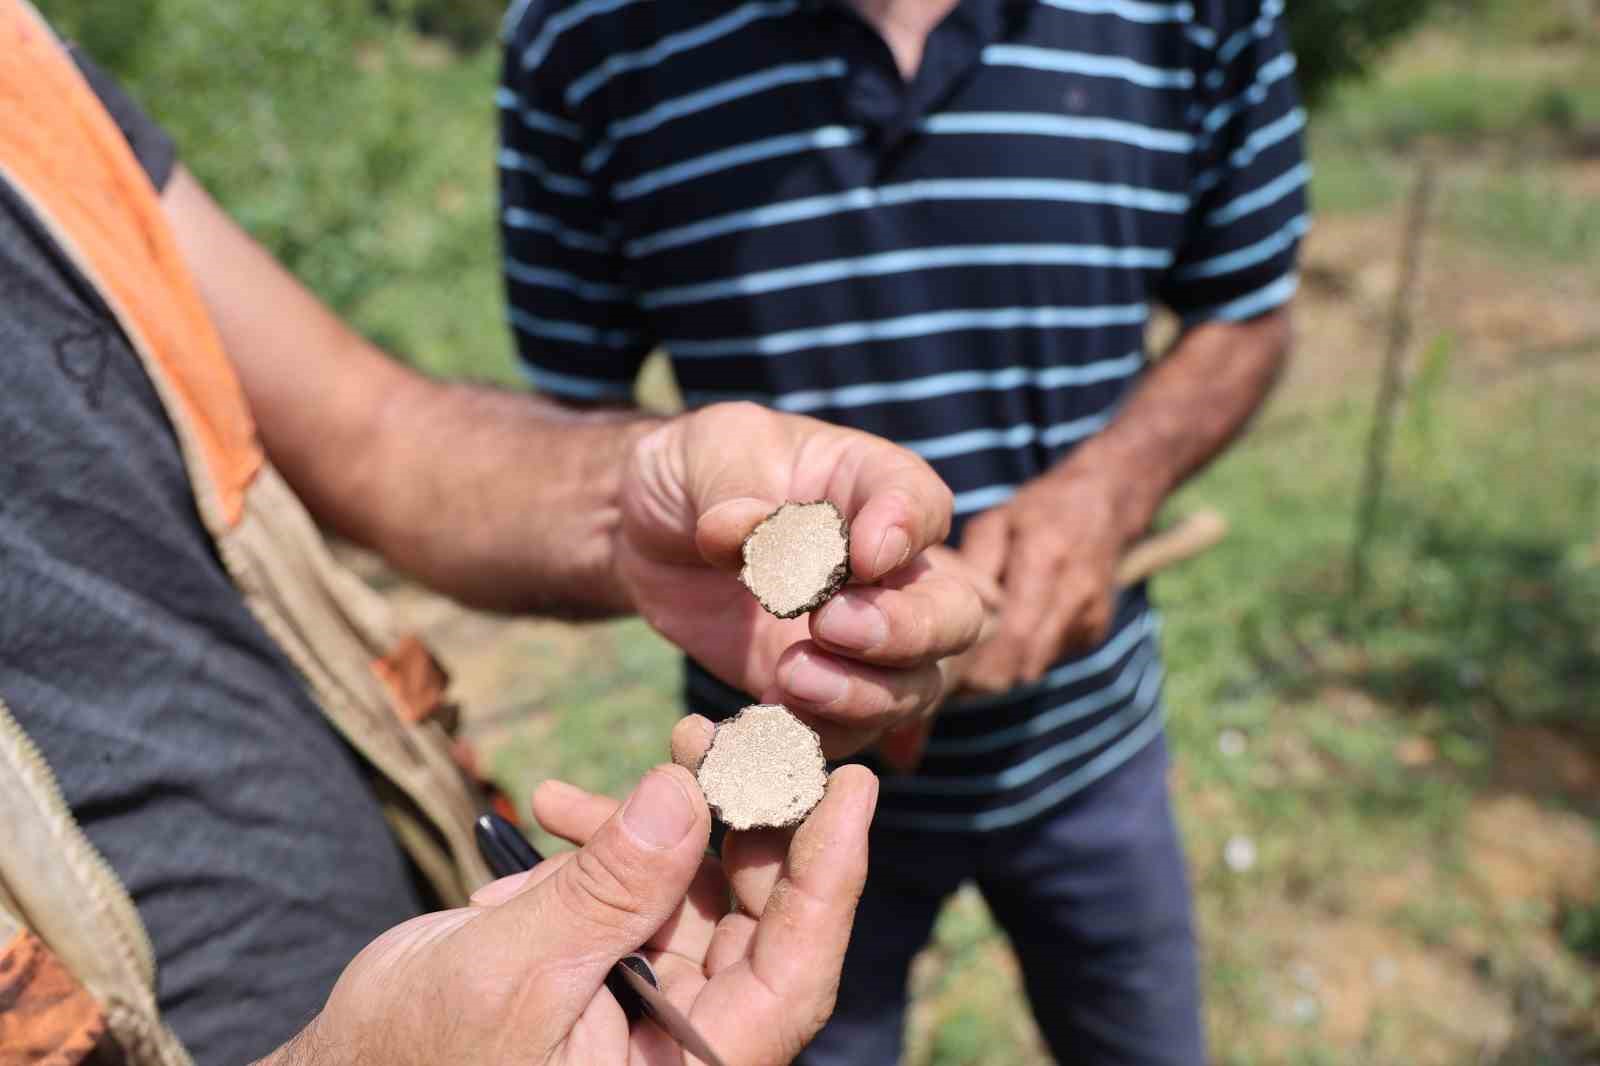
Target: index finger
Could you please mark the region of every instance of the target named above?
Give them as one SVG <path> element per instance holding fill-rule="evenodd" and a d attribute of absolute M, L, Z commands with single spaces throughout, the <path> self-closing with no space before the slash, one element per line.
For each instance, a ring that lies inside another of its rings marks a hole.
<path fill-rule="evenodd" d="M 858 580 L 872 582 L 901 567 L 930 546 L 943 543 L 949 534 L 954 500 L 950 489 L 924 460 L 904 448 L 865 434 L 856 434 L 839 463 L 829 487 L 829 498 L 846 501 L 846 513 L 851 525 L 851 571 Z"/>
<path fill-rule="evenodd" d="M 915 453 L 881 438 L 804 417 L 742 408 L 720 410 L 708 407 L 688 438 L 690 503 L 697 513 L 695 544 L 705 561 L 723 568 L 737 568 L 743 539 L 757 523 L 785 500 L 830 500 L 843 512 L 851 527 L 851 570 L 858 580 L 873 582 L 949 534 L 954 496 L 932 468 Z M 713 422 L 721 431 L 712 436 Z"/>
<path fill-rule="evenodd" d="M 880 585 L 847 588 L 809 617 L 810 632 L 819 644 L 843 657 L 893 668 L 916 666 L 965 651 L 980 637 L 987 613 L 978 591 L 960 577 L 933 569 L 919 560 Z"/>

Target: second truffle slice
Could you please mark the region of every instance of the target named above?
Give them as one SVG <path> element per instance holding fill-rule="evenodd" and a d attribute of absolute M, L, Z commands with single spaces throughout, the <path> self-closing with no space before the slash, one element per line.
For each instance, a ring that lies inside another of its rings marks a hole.
<path fill-rule="evenodd" d="M 717 726 L 709 748 L 695 773 L 710 807 L 730 829 L 785 828 L 798 825 L 823 798 L 827 780 L 826 766 L 818 735 L 781 705 L 752 705 Z"/>

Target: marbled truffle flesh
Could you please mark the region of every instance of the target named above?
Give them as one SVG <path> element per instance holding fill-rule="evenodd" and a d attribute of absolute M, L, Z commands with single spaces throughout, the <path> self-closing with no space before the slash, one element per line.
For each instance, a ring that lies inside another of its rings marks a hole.
<path fill-rule="evenodd" d="M 744 565 L 739 578 L 766 610 L 780 618 L 793 618 L 821 606 L 844 585 L 849 576 L 849 525 L 833 503 L 824 500 L 810 503 L 785 503 L 753 529 L 742 545 Z"/>
<path fill-rule="evenodd" d="M 781 705 L 751 705 L 717 726 L 709 748 L 697 771 L 697 779 L 712 811 L 731 829 L 786 828 L 798 825 L 823 798 L 828 774 L 818 735 Z"/>

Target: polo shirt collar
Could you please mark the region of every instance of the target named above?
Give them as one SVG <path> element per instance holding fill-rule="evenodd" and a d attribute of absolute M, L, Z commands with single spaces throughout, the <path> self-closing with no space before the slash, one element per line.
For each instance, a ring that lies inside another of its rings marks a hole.
<path fill-rule="evenodd" d="M 940 107 L 980 65 L 984 47 L 1011 34 L 1027 10 L 1038 0 L 960 0 L 928 37 L 919 67 L 911 83 L 903 80 L 886 43 L 848 0 L 802 0 L 803 10 L 816 18 L 839 46 L 850 70 L 841 85 L 845 110 L 852 122 L 863 127 L 879 152 L 888 152 L 901 142 L 923 117 Z"/>

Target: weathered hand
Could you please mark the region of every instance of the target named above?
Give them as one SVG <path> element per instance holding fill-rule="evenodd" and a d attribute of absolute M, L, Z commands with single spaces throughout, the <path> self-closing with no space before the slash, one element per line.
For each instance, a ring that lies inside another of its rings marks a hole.
<path fill-rule="evenodd" d="M 1065 468 L 1030 482 L 1013 499 L 971 520 L 964 531 L 960 552 L 971 565 L 1002 583 L 1005 596 L 996 633 L 972 652 L 961 673 L 964 689 L 981 693 L 1004 692 L 1021 683 L 1038 681 L 1053 662 L 1070 651 L 1092 647 L 1104 639 L 1115 608 L 1115 567 L 1130 537 L 1118 519 L 1112 485 L 1104 477 Z"/>
<path fill-rule="evenodd" d="M 926 463 L 907 450 L 866 434 L 745 404 L 711 406 L 670 421 L 636 446 L 624 484 L 616 567 L 633 605 L 655 628 L 726 682 L 767 702 L 783 702 L 817 728 L 829 757 L 848 755 L 900 720 L 916 716 L 942 698 L 940 661 L 970 646 L 980 633 L 984 610 L 971 584 L 949 570 L 932 567 L 919 554 L 947 536 L 951 510 L 950 491 Z M 808 618 L 781 621 L 766 613 L 737 580 L 742 540 L 758 522 L 785 500 L 833 501 L 851 522 L 851 567 L 857 581 Z"/>
<path fill-rule="evenodd" d="M 535 814 L 546 828 L 582 846 L 478 891 L 469 908 L 427 915 L 388 931 L 349 965 L 320 1015 L 301 1035 L 259 1066 L 304 1066 L 365 1061 L 411 1066 L 440 1063 L 680 1066 L 688 1058 L 652 1023 L 630 1024 L 603 982 L 613 963 L 642 946 L 668 994 L 729 1063 L 769 1066 L 790 1062 L 831 1013 L 853 915 L 866 875 L 868 829 L 877 797 L 876 780 L 863 767 L 844 767 L 831 776 L 826 797 L 797 832 L 779 868 L 760 893 L 740 890 L 740 911 L 729 914 L 727 882 L 717 862 L 704 858 L 711 816 L 691 775 L 679 766 L 652 770 L 624 805 L 563 784 L 545 783 L 534 797 Z"/>

